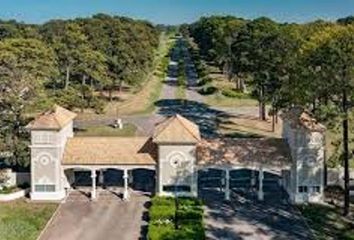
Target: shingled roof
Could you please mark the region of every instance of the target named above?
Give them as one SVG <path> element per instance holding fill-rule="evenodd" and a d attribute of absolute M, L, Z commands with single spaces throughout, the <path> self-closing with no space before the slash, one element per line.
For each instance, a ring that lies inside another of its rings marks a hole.
<path fill-rule="evenodd" d="M 198 143 L 201 139 L 200 135 L 199 128 L 196 124 L 185 118 L 177 114 L 165 120 L 156 126 L 155 131 L 153 135 L 153 141 L 156 143 Z"/>
<path fill-rule="evenodd" d="M 283 112 L 281 116 L 284 120 L 286 120 L 290 123 L 292 128 L 297 128 L 301 127 L 309 131 L 316 132 L 322 132 L 326 130 L 326 127 L 320 123 L 313 117 L 311 113 L 300 107 L 294 107 L 284 111 Z"/>
<path fill-rule="evenodd" d="M 39 115 L 32 121 L 25 127 L 31 130 L 60 130 L 76 117 L 76 114 L 68 110 L 57 105 L 55 105 L 52 109 L 43 113 Z"/>
<path fill-rule="evenodd" d="M 199 143 L 197 147 L 197 164 L 203 166 L 229 166 L 258 167 L 262 166 L 274 169 L 282 169 L 290 166 L 291 162 L 290 150 L 286 142 L 281 139 L 266 138 L 254 139 L 243 139 L 221 138 L 204 140 Z"/>
<path fill-rule="evenodd" d="M 70 138 L 66 144 L 64 154 L 62 161 L 62 165 L 136 165 L 156 165 L 156 146 L 151 140 L 151 138 L 143 137 L 73 137 L 75 138 Z"/>

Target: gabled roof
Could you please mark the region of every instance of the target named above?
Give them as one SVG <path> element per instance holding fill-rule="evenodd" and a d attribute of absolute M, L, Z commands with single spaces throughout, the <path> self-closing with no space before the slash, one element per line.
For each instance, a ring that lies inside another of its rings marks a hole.
<path fill-rule="evenodd" d="M 66 144 L 62 161 L 62 165 L 140 165 L 156 165 L 156 145 L 151 140 L 151 138 L 145 137 L 75 137 L 73 138 L 69 138 Z"/>
<path fill-rule="evenodd" d="M 292 128 L 297 128 L 301 127 L 309 131 L 314 132 L 322 132 L 326 130 L 326 127 L 320 123 L 314 118 L 313 117 L 311 113 L 301 107 L 293 107 L 285 111 L 283 111 L 282 115 L 281 115 L 283 119 L 289 121 L 291 125 Z"/>
<path fill-rule="evenodd" d="M 31 130 L 60 130 L 70 122 L 76 117 L 76 114 L 68 110 L 57 105 L 54 105 L 52 109 L 43 113 L 39 115 L 32 121 L 25 127 Z"/>
<path fill-rule="evenodd" d="M 275 169 L 273 170 L 287 168 L 291 166 L 291 159 L 289 145 L 282 139 L 269 138 L 249 139 L 216 138 L 214 139 L 203 139 L 197 146 L 197 164 L 201 166 L 230 166 L 253 167 L 258 167 L 262 166 L 266 168 Z"/>
<path fill-rule="evenodd" d="M 153 141 L 156 143 L 198 143 L 201 139 L 200 134 L 198 126 L 189 120 L 177 114 L 167 119 L 156 126 L 155 131 L 153 135 Z"/>

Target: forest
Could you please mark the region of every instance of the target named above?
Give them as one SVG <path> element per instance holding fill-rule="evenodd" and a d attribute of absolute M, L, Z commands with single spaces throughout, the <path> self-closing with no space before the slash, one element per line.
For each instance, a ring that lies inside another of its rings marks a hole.
<path fill-rule="evenodd" d="M 106 102 L 113 99 L 112 92 L 121 90 L 125 87 L 139 87 L 144 83 L 147 74 L 151 71 L 155 53 L 159 43 L 160 30 L 148 22 L 122 17 L 97 14 L 92 17 L 69 20 L 52 20 L 43 24 L 37 25 L 21 23 L 14 21 L 0 21 L 0 111 L 1 147 L 10 150 L 13 154 L 14 164 L 28 165 L 27 134 L 23 127 L 28 123 L 29 116 L 49 107 L 56 103 L 69 109 L 82 109 L 90 108 L 99 113 L 103 112 Z"/>
<path fill-rule="evenodd" d="M 338 165 L 343 166 L 345 170 L 346 192 L 346 207 L 344 211 L 348 212 L 349 192 L 349 160 L 353 158 L 353 129 L 354 84 L 354 17 L 341 18 L 334 22 L 320 20 L 303 24 L 287 23 L 279 23 L 265 17 L 250 20 L 229 16 L 214 16 L 210 17 L 203 17 L 193 24 L 182 26 L 181 31 L 186 37 L 190 37 L 197 44 L 196 54 L 202 62 L 210 66 L 215 66 L 227 76 L 228 81 L 233 81 L 235 85 L 235 93 L 244 92 L 246 86 L 251 95 L 259 102 L 259 118 L 265 120 L 267 116 L 266 105 L 270 106 L 269 115 L 277 116 L 280 110 L 294 106 L 300 106 L 311 112 L 316 119 L 326 125 L 328 130 L 327 143 L 335 148 L 328 156 L 327 164 L 332 167 Z"/>

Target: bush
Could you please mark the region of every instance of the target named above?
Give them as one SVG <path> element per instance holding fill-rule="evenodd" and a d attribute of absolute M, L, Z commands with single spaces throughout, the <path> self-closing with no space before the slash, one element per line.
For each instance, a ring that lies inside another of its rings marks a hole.
<path fill-rule="evenodd" d="M 172 223 L 171 224 L 165 225 L 161 225 L 149 224 L 148 231 L 148 239 L 151 240 L 157 240 L 166 239 L 167 236 L 173 235 L 175 231 L 174 226 Z"/>
<path fill-rule="evenodd" d="M 209 84 L 207 85 L 206 85 L 202 88 L 199 90 L 197 91 L 201 94 L 204 95 L 210 95 L 216 93 L 218 89 L 215 87 Z"/>
<path fill-rule="evenodd" d="M 179 209 L 177 212 L 178 219 L 189 220 L 199 220 L 203 219 L 203 211 L 200 209 L 190 209 L 186 208 L 188 209 Z"/>
<path fill-rule="evenodd" d="M 227 88 L 223 89 L 221 93 L 223 93 L 221 94 L 227 97 L 233 98 L 237 98 L 242 99 L 240 98 L 245 98 L 245 94 L 239 91 L 238 91 L 231 89 L 230 89 Z"/>
<path fill-rule="evenodd" d="M 173 205 L 152 205 L 149 212 L 149 216 L 151 221 L 156 221 L 173 220 L 175 216 L 175 206 Z"/>
<path fill-rule="evenodd" d="M 102 100 L 96 97 L 93 97 L 90 103 L 90 107 L 94 109 L 97 114 L 101 114 L 104 113 L 105 106 L 105 102 Z"/>
<path fill-rule="evenodd" d="M 205 78 L 201 78 L 198 82 L 198 86 L 203 86 L 212 82 L 212 79 L 209 77 L 203 77 Z"/>
<path fill-rule="evenodd" d="M 148 239 L 153 240 L 169 240 L 190 239 L 201 240 L 205 239 L 205 235 L 203 221 L 203 215 L 202 202 L 198 199 L 185 197 L 178 199 L 178 206 L 179 208 L 177 212 L 178 220 L 178 229 L 174 229 L 175 213 L 176 209 L 175 204 L 175 199 L 166 197 L 154 197 L 152 200 L 152 205 L 149 211 L 150 219 L 148 230 Z"/>

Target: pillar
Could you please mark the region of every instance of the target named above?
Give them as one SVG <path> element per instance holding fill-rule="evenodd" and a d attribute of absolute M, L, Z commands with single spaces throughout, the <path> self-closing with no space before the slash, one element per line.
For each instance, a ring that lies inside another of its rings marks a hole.
<path fill-rule="evenodd" d="M 230 171 L 231 170 L 227 169 L 225 171 L 225 200 L 228 201 L 230 200 Z"/>
<path fill-rule="evenodd" d="M 101 168 L 100 170 L 99 177 L 99 183 L 102 187 L 104 183 L 104 172 Z"/>
<path fill-rule="evenodd" d="M 258 195 L 258 199 L 259 201 L 263 201 L 264 199 L 263 185 L 263 181 L 264 177 L 263 169 L 261 166 L 259 169 L 259 184 Z"/>
<path fill-rule="evenodd" d="M 253 189 L 256 185 L 255 172 L 255 171 L 253 168 L 251 171 L 251 186 Z"/>
<path fill-rule="evenodd" d="M 96 195 L 96 170 L 94 169 L 92 169 L 91 172 L 92 185 L 91 196 L 91 200 L 95 200 L 97 196 Z"/>
<path fill-rule="evenodd" d="M 198 197 L 198 170 L 194 168 L 193 170 L 192 179 L 192 187 L 191 185 L 192 194 L 194 197 Z"/>
<path fill-rule="evenodd" d="M 124 178 L 124 185 L 123 200 L 128 200 L 129 198 L 128 183 L 129 176 L 128 174 L 128 170 L 126 169 L 124 169 L 123 180 Z"/>

